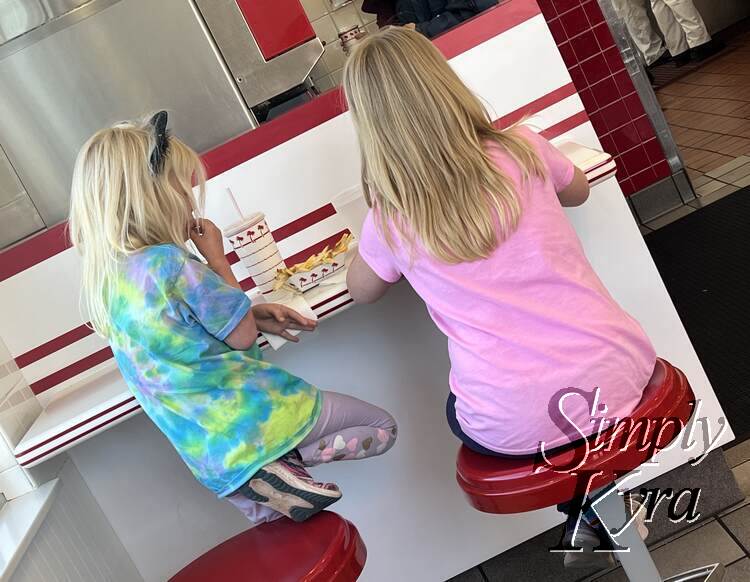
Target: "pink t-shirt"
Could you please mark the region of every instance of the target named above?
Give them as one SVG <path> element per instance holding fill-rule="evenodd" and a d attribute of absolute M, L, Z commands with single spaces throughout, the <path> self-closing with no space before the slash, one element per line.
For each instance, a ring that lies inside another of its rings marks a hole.
<path fill-rule="evenodd" d="M 547 448 L 568 444 L 573 438 L 594 433 L 598 425 L 592 418 L 626 417 L 638 403 L 654 369 L 656 354 L 641 326 L 615 302 L 589 264 L 579 240 L 555 193 L 572 183 L 574 165 L 551 144 L 527 129 L 522 130 L 547 166 L 547 181 L 534 179 L 522 187 L 519 167 L 496 146 L 493 156 L 501 170 L 515 181 L 523 210 L 518 229 L 485 260 L 452 265 L 435 260 L 418 245 L 413 256 L 407 246 L 401 246 L 394 230 L 395 250 L 389 249 L 369 212 L 364 224 L 358 252 L 379 278 L 393 283 L 403 275 L 425 302 L 436 325 L 448 338 L 451 363 L 450 387 L 456 398 L 456 416 L 465 433 L 484 447 L 505 454 L 534 454 L 543 440 Z M 592 412 L 583 397 L 568 397 L 561 407 L 568 420 L 554 422 L 548 409 L 560 410 L 556 403 L 568 387 L 589 392 L 599 387 L 598 405 L 607 405 Z"/>

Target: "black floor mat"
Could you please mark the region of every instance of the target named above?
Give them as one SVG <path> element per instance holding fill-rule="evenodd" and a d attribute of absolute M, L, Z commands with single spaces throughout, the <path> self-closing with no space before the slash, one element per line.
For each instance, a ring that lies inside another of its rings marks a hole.
<path fill-rule="evenodd" d="M 750 187 L 737 192 L 646 236 L 645 240 L 735 434 L 740 440 L 750 437 Z"/>

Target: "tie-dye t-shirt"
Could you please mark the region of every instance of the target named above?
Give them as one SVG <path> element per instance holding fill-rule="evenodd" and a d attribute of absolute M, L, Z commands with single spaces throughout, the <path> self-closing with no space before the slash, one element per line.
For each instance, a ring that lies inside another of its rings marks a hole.
<path fill-rule="evenodd" d="M 235 351 L 223 342 L 250 309 L 251 302 L 243 292 L 229 285 L 208 267 L 175 245 L 159 245 L 146 248 L 122 260 L 110 309 L 113 330 L 110 340 L 119 368 L 143 409 L 167 437 L 199 481 L 220 496 L 226 496 L 242 486 L 259 468 L 293 449 L 312 429 L 319 414 L 319 392 L 314 386 L 263 360 L 257 344 L 247 351 Z"/>

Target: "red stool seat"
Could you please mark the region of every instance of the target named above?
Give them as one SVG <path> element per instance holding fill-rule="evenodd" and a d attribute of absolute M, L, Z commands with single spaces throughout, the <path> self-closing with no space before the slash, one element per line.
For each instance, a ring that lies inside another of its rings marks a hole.
<path fill-rule="evenodd" d="M 209 551 L 195 560 L 170 579 L 171 582 L 352 582 L 356 580 L 363 569 L 366 559 L 366 548 L 355 526 L 335 513 L 323 512 L 304 522 L 296 523 L 285 518 L 258 526 L 235 536 Z"/>
<path fill-rule="evenodd" d="M 577 449 L 585 449 L 586 442 L 573 447 L 565 448 L 548 455 L 549 463 L 536 462 L 534 458 L 501 458 L 478 454 L 462 446 L 457 459 L 457 480 L 471 504 L 480 511 L 502 514 L 527 512 L 569 501 L 576 495 L 577 473 L 557 472 L 548 465 L 563 467 L 570 464 Z M 652 377 L 643 394 L 642 400 L 630 416 L 635 423 L 642 419 L 643 426 L 650 419 L 650 431 L 657 432 L 656 419 L 678 418 L 684 425 L 690 419 L 694 406 L 694 395 L 685 375 L 666 361 L 659 359 Z M 593 452 L 595 436 L 587 441 L 592 450 L 580 470 L 588 472 L 603 472 L 592 480 L 591 490 L 607 485 L 623 474 L 638 467 L 652 456 L 654 450 L 634 445 L 640 435 L 623 451 L 620 446 L 623 433 L 608 429 L 598 438 L 602 443 L 612 442 L 614 446 L 604 446 Z M 663 431 L 669 440 L 658 443 L 662 449 L 679 434 L 670 426 Z"/>

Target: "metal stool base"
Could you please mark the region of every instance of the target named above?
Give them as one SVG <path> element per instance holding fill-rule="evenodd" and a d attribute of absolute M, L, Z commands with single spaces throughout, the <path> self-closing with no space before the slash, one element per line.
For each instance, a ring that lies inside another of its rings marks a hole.
<path fill-rule="evenodd" d="M 611 486 L 600 489 L 592 495 L 592 507 L 604 524 L 610 527 L 615 525 L 619 533 L 612 537 L 613 545 L 629 548 L 629 551 L 616 553 L 616 557 L 620 562 L 629 580 L 633 582 L 719 582 L 724 579 L 725 570 L 723 564 L 715 564 L 694 569 L 666 579 L 662 579 L 645 543 L 638 533 L 637 528 L 631 525 L 624 530 L 621 529 L 627 522 L 628 518 L 623 497 Z"/>

